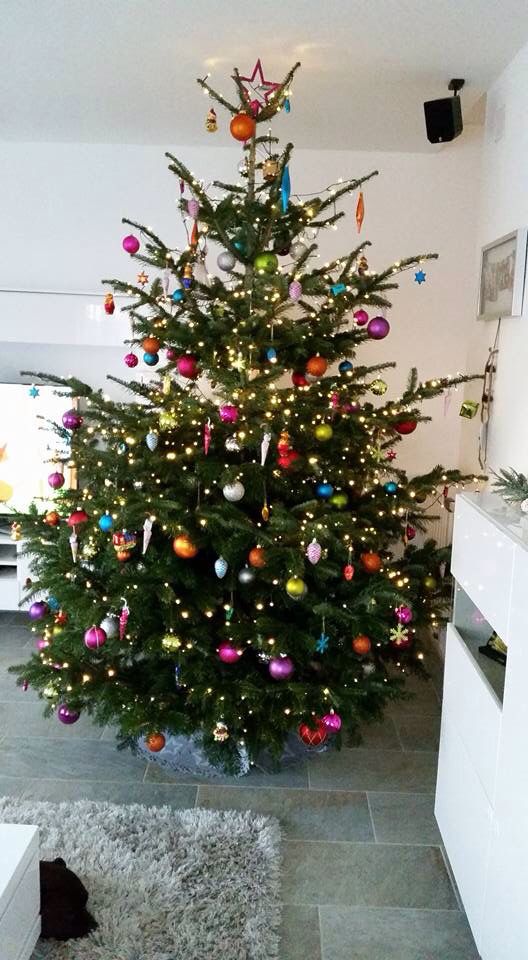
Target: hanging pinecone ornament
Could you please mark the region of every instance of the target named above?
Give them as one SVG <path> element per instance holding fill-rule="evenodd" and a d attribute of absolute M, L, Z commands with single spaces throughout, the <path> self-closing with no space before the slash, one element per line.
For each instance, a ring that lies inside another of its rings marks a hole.
<path fill-rule="evenodd" d="M 314 538 L 308 546 L 306 550 L 306 555 L 310 563 L 314 565 L 318 563 L 321 557 L 322 553 L 322 549 L 320 545 L 315 538 Z"/>

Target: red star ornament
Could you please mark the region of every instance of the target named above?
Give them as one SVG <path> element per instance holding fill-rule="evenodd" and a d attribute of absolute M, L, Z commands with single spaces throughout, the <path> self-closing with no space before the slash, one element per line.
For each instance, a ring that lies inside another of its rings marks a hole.
<path fill-rule="evenodd" d="M 259 57 L 255 65 L 251 76 L 241 76 L 240 80 L 249 85 L 244 88 L 253 117 L 257 115 L 261 108 L 267 104 L 270 98 L 281 85 L 275 82 L 266 80 L 264 77 L 263 68 Z"/>

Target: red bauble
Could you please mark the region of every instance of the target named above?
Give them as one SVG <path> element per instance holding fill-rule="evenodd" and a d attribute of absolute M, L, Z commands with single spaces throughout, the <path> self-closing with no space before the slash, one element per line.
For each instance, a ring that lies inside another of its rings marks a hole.
<path fill-rule="evenodd" d="M 401 435 L 407 435 L 411 433 L 416 429 L 417 425 L 417 421 L 411 419 L 409 420 L 403 421 L 393 424 L 394 429 Z"/>
<path fill-rule="evenodd" d="M 248 557 L 249 564 L 255 568 L 263 568 L 266 564 L 266 558 L 264 548 L 257 546 L 250 550 Z"/>
<path fill-rule="evenodd" d="M 125 355 L 124 360 L 125 364 L 130 368 L 134 368 L 138 363 L 138 357 L 133 353 L 131 352 Z"/>
<path fill-rule="evenodd" d="M 299 459 L 299 454 L 294 451 L 287 451 L 289 452 L 280 455 L 277 459 L 277 464 L 283 469 L 288 469 L 295 461 Z"/>
<path fill-rule="evenodd" d="M 298 387 L 302 387 L 309 386 L 309 384 L 305 377 L 303 373 L 297 372 L 292 372 L 292 381 L 294 385 Z"/>
<path fill-rule="evenodd" d="M 314 356 L 309 359 L 306 364 L 306 372 L 315 377 L 320 377 L 326 372 L 328 365 L 326 359 L 320 356 Z"/>
<path fill-rule="evenodd" d="M 343 575 L 345 580 L 351 581 L 354 575 L 355 569 L 353 565 L 348 562 L 343 568 Z"/>
<path fill-rule="evenodd" d="M 233 117 L 230 123 L 230 131 L 232 136 L 239 141 L 244 142 L 254 135 L 256 128 L 256 123 L 254 118 L 245 113 L 239 113 Z"/>
<path fill-rule="evenodd" d="M 159 350 L 161 345 L 159 339 L 153 336 L 146 336 L 142 342 L 143 349 L 146 353 L 157 354 Z"/>
<path fill-rule="evenodd" d="M 379 555 L 373 552 L 366 552 L 360 555 L 361 562 L 365 570 L 369 573 L 376 573 L 381 569 L 382 561 Z"/>
<path fill-rule="evenodd" d="M 369 653 L 371 646 L 371 642 L 368 636 L 362 634 L 358 634 L 352 641 L 352 648 L 354 652 L 358 655 L 363 656 Z"/>
<path fill-rule="evenodd" d="M 190 379 L 195 379 L 198 375 L 198 367 L 197 358 L 191 353 L 178 357 L 176 364 L 178 372 L 181 376 Z"/>
<path fill-rule="evenodd" d="M 327 730 L 322 720 L 318 718 L 313 720 L 312 725 L 305 723 L 301 723 L 298 729 L 298 733 L 301 740 L 308 746 L 318 746 L 325 742 L 327 738 Z"/>
<path fill-rule="evenodd" d="M 109 315 L 113 314 L 115 310 L 115 306 L 114 299 L 112 294 L 106 294 L 104 301 L 104 308 L 105 312 Z"/>
<path fill-rule="evenodd" d="M 147 736 L 145 743 L 148 749 L 152 752 L 157 752 L 161 751 L 164 747 L 166 742 L 164 735 L 160 733 L 152 733 Z"/>

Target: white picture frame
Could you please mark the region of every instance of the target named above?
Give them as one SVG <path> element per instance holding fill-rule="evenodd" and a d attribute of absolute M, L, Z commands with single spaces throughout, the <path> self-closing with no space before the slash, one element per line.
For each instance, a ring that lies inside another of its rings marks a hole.
<path fill-rule="evenodd" d="M 522 228 L 504 236 L 482 248 L 479 284 L 479 294 L 477 316 L 478 320 L 496 320 L 503 318 L 521 317 L 523 308 L 528 236 L 528 228 Z"/>

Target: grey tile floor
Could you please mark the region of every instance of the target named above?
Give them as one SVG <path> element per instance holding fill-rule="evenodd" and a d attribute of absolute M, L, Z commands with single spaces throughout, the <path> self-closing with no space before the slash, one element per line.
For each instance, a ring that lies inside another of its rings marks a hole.
<path fill-rule="evenodd" d="M 55 801 L 84 798 L 190 807 L 250 809 L 278 817 L 283 827 L 283 930 L 281 960 L 479 960 L 446 865 L 433 812 L 440 712 L 439 671 L 435 669 L 432 682 L 411 682 L 414 700 L 392 706 L 382 723 L 366 728 L 361 746 L 311 758 L 308 762 L 274 776 L 257 771 L 242 780 L 208 780 L 170 775 L 154 765 L 116 751 L 109 732 L 93 727 L 85 717 L 70 728 L 42 717 L 42 708 L 33 691 L 21 692 L 5 668 L 24 659 L 31 648 L 30 635 L 19 614 L 0 614 L 0 794 Z"/>

